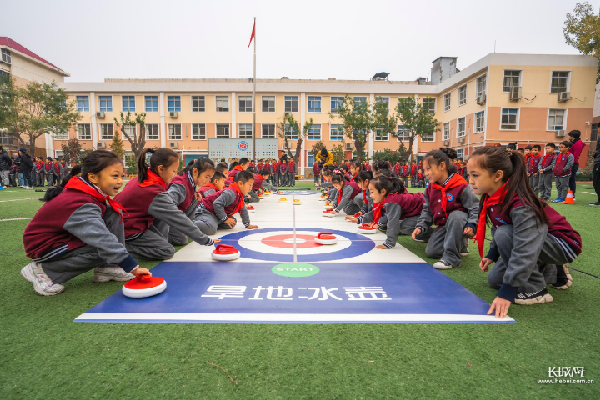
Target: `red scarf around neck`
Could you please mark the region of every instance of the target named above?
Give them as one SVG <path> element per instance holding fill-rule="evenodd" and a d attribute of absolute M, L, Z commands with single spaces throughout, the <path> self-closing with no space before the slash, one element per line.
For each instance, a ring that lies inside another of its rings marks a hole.
<path fill-rule="evenodd" d="M 230 184 L 228 188 L 231 189 L 236 192 L 240 195 L 240 200 L 239 200 L 235 210 L 229 215 L 227 216 L 232 216 L 239 212 L 244 206 L 245 205 L 244 200 L 244 196 L 241 192 L 237 183 L 235 182 L 234 182 Z"/>
<path fill-rule="evenodd" d="M 379 220 L 382 216 L 383 211 L 383 207 L 385 203 L 385 200 L 380 203 L 373 203 L 373 211 L 374 223 L 377 224 Z"/>
<path fill-rule="evenodd" d="M 114 211 L 119 213 L 121 218 L 121 223 L 123 220 L 123 214 L 126 210 L 118 203 L 109 196 L 104 196 L 93 187 L 89 184 L 79 177 L 72 177 L 64 187 L 66 189 L 74 189 L 90 195 L 95 198 L 101 201 L 106 201 L 111 206 Z"/>
<path fill-rule="evenodd" d="M 479 252 L 481 258 L 483 258 L 483 244 L 485 237 L 486 229 L 487 213 L 489 208 L 495 205 L 501 204 L 504 200 L 506 195 L 507 188 L 506 188 L 508 181 L 491 196 L 488 196 L 486 193 L 483 197 L 483 205 L 481 210 L 479 214 L 477 230 L 476 236 L 476 240 L 478 244 L 478 248 Z"/>
<path fill-rule="evenodd" d="M 236 165 L 233 169 L 234 170 L 243 171 L 243 169 L 240 165 Z"/>
<path fill-rule="evenodd" d="M 138 186 L 143 187 L 148 187 L 154 184 L 157 184 L 166 189 L 166 184 L 162 178 L 158 175 L 153 172 L 149 169 L 147 171 L 148 178 L 141 182 L 138 181 Z"/>
<path fill-rule="evenodd" d="M 434 182 L 431 184 L 433 188 L 442 191 L 442 208 L 447 218 L 447 197 L 446 195 L 447 191 L 451 189 L 467 183 L 463 177 L 456 173 L 452 177 L 444 187 Z"/>
<path fill-rule="evenodd" d="M 213 189 L 217 192 L 219 191 L 215 185 L 211 182 L 209 182 L 202 186 L 204 187 L 208 187 Z"/>

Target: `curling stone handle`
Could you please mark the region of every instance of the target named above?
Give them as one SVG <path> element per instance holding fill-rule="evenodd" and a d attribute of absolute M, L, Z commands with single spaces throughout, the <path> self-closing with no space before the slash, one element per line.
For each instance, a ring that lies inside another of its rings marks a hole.
<path fill-rule="evenodd" d="M 319 233 L 317 237 L 317 238 L 321 238 L 322 236 L 331 235 L 332 235 L 332 232 L 321 232 L 323 233 Z"/>
<path fill-rule="evenodd" d="M 151 275 L 149 274 L 142 274 L 137 277 L 139 281 L 144 282 L 146 282 L 150 280 L 151 279 Z"/>
<path fill-rule="evenodd" d="M 220 244 L 218 245 L 217 245 L 216 249 L 217 251 L 222 248 L 233 248 L 233 246 L 231 245 L 224 244 Z"/>

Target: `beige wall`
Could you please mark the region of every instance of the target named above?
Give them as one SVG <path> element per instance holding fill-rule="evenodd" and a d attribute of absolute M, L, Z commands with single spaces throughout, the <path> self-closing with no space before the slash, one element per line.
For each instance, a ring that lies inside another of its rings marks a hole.
<path fill-rule="evenodd" d="M 12 64 L 10 67 L 10 74 L 16 78 L 28 81 L 32 81 L 45 82 L 49 83 L 53 81 L 60 82 L 64 82 L 64 76 L 51 68 L 21 55 L 15 51 L 11 51 Z"/>

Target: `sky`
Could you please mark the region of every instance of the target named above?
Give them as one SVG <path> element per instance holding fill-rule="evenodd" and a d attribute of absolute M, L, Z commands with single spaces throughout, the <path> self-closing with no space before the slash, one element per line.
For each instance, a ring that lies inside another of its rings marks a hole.
<path fill-rule="evenodd" d="M 463 69 L 495 50 L 501 53 L 579 54 L 565 42 L 562 31 L 567 13 L 572 11 L 578 0 L 454 0 L 385 1 L 325 0 L 278 1 L 132 0 L 10 0 L 2 6 L 0 36 L 8 36 L 70 74 L 67 82 L 101 82 L 106 78 L 252 78 L 253 46 L 247 47 L 252 30 L 253 18 L 257 17 L 257 78 L 324 79 L 370 79 L 376 72 L 389 72 L 389 80 L 412 81 L 420 77 L 429 77 L 432 61 L 441 56 L 458 57 L 458 68 Z M 589 3 L 598 11 L 600 0 L 593 0 Z"/>

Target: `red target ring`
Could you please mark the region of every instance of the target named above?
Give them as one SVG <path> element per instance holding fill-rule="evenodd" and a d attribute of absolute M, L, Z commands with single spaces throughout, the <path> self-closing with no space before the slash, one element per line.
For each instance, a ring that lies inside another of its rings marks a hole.
<path fill-rule="evenodd" d="M 293 239 L 293 234 L 282 234 L 268 237 L 261 240 L 261 243 L 265 244 L 265 245 L 277 248 L 294 248 Z M 314 242 L 314 235 L 300 234 L 296 234 L 296 248 L 316 248 L 321 247 L 324 245 Z"/>

